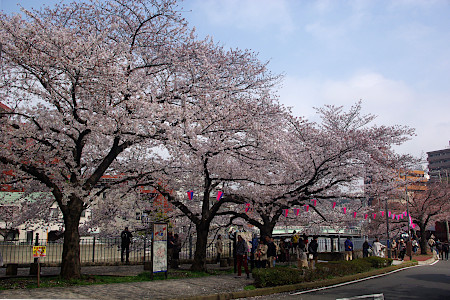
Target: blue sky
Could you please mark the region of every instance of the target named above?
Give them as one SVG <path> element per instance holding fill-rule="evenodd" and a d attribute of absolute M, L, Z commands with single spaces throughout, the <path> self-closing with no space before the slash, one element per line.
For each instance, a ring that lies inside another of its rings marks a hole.
<path fill-rule="evenodd" d="M 329 104 L 349 106 L 362 99 L 364 112 L 378 115 L 376 123 L 389 125 L 398 124 L 415 127 L 418 135 L 397 150 L 402 153 L 409 153 L 419 157 L 423 152 L 443 149 L 449 146 L 450 130 L 450 0 L 354 0 L 324 0 L 320 1 L 292 0 L 187 0 L 180 3 L 184 16 L 200 37 L 209 36 L 226 47 L 248 49 L 257 52 L 262 60 L 270 60 L 269 68 L 275 73 L 282 73 L 286 76 L 279 91 L 280 102 L 291 107 L 295 115 L 315 118 L 313 107 Z M 0 0 L 2 10 L 7 13 L 18 12 L 17 2 L 27 8 L 54 4 L 57 0 Z"/>

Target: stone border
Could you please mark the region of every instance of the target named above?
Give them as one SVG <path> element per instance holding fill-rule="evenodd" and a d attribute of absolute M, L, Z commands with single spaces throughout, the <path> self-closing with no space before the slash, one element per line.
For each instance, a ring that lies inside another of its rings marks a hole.
<path fill-rule="evenodd" d="M 308 282 L 274 287 L 258 288 L 254 290 L 241 291 L 208 295 L 201 295 L 188 297 L 172 298 L 179 300 L 183 299 L 188 300 L 224 300 L 242 298 L 261 296 L 292 291 L 305 290 L 329 286 L 360 279 L 383 274 L 396 270 L 417 265 L 419 263 L 415 261 L 411 262 L 408 261 L 401 264 L 380 269 L 373 270 L 368 272 L 356 274 L 340 277 L 312 282 Z"/>

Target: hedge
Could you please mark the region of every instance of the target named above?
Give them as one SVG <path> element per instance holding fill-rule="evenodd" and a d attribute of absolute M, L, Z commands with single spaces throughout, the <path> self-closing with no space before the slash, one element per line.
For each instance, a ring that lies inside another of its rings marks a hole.
<path fill-rule="evenodd" d="M 369 271 L 373 269 L 386 267 L 392 265 L 392 259 L 388 259 L 377 257 L 370 257 L 366 258 L 362 258 L 349 261 L 332 261 L 325 263 L 320 263 L 316 264 L 316 268 L 312 270 L 307 268 L 299 269 L 295 268 L 279 267 L 264 269 L 254 269 L 253 272 L 254 283 L 256 287 L 265 287 L 285 285 L 319 280 L 336 277 L 340 277 Z"/>

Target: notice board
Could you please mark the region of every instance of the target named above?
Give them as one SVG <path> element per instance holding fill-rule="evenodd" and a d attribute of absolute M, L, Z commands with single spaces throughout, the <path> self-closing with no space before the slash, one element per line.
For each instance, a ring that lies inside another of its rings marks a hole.
<path fill-rule="evenodd" d="M 167 272 L 167 243 L 168 223 L 153 223 L 152 248 L 152 269 L 154 273 L 159 272 Z"/>

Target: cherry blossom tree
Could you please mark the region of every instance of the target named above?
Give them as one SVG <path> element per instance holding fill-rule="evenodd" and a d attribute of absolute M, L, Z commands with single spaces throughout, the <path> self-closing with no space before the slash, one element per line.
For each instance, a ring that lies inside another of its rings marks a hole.
<path fill-rule="evenodd" d="M 205 241 L 212 220 L 224 201 L 210 206 L 210 197 L 225 181 L 230 180 L 231 154 L 245 156 L 246 149 L 257 146 L 257 141 L 249 135 L 257 136 L 259 127 L 265 125 L 257 119 L 264 120 L 280 111 L 269 90 L 280 78 L 270 74 L 253 52 L 237 50 L 225 50 L 210 40 L 198 41 L 175 10 L 175 1 L 165 0 L 117 0 L 105 3 L 101 1 L 79 2 L 39 11 L 26 11 L 26 18 L 2 15 L 2 78 L 0 94 L 3 101 L 12 107 L 12 111 L 2 114 L 7 116 L 7 129 L 1 140 L 0 162 L 15 172 L 24 185 L 38 184 L 37 189 L 51 192 L 63 213 L 65 229 L 63 257 L 61 275 L 65 278 L 80 277 L 79 246 L 79 223 L 81 212 L 91 205 L 119 213 L 132 206 L 129 199 L 119 197 L 113 198 L 108 190 L 124 184 L 129 184 L 128 193 L 136 193 L 131 187 L 155 187 L 195 224 L 197 231 L 197 251 L 193 269 L 203 269 L 206 250 Z M 188 186 L 202 194 L 201 203 L 192 208 L 182 202 L 176 192 Z M 113 182 L 99 184 L 105 174 L 120 175 L 120 179 Z"/>
<path fill-rule="evenodd" d="M 23 11 L 24 15 L 0 15 L 1 60 L 0 99 L 13 110 L 2 113 L 2 133 L 0 139 L 0 162 L 5 169 L 11 169 L 24 186 L 51 193 L 63 214 L 65 232 L 62 258 L 61 275 L 65 278 L 80 278 L 79 239 L 79 222 L 82 211 L 102 198 L 98 197 L 105 188 L 113 188 L 113 185 L 99 186 L 99 181 L 104 174 L 126 174 L 133 179 L 139 174 L 149 173 L 154 169 L 150 159 L 158 160 L 154 150 L 163 141 L 171 138 L 171 129 L 178 121 L 178 110 L 170 108 L 175 101 L 171 89 L 169 71 L 180 61 L 186 60 L 184 45 L 191 39 L 185 23 L 176 10 L 176 2 L 169 0 L 115 0 L 111 1 L 79 1 L 40 10 Z M 141 164 L 144 157 L 147 164 Z"/>
<path fill-rule="evenodd" d="M 318 124 L 294 119 L 290 120 L 286 127 L 278 129 L 265 144 L 276 153 L 276 159 L 261 165 L 262 169 L 257 170 L 253 167 L 256 175 L 264 174 L 264 180 L 256 176 L 251 184 L 247 183 L 236 191 L 235 203 L 249 203 L 253 210 L 255 218 L 241 211 L 233 213 L 235 217 L 239 217 L 259 228 L 262 235 L 271 235 L 273 229 L 286 209 L 296 208 L 301 209 L 306 204 L 320 215 L 323 220 L 333 220 L 332 214 L 338 216 L 326 203 L 328 199 L 344 198 L 355 199 L 363 197 L 360 187 L 361 182 L 369 170 L 378 177 L 387 176 L 394 166 L 410 158 L 398 155 L 392 150 L 392 146 L 400 144 L 408 139 L 413 133 L 412 129 L 402 126 L 378 126 L 369 124 L 375 119 L 374 115 L 362 115 L 361 110 L 360 101 L 346 113 L 342 107 L 328 106 L 317 110 L 322 118 L 322 123 Z M 315 199 L 318 203 L 317 208 L 311 205 L 311 199 Z M 268 165 L 272 165 L 272 169 L 267 170 Z M 321 208 L 326 207 L 321 213 Z"/>
<path fill-rule="evenodd" d="M 171 204 L 196 227 L 196 245 L 192 270 L 206 270 L 206 248 L 212 221 L 220 223 L 217 213 L 228 210 L 228 197 L 217 198 L 218 192 L 227 194 L 228 186 L 243 178 L 249 178 L 242 173 L 249 168 L 241 168 L 242 160 L 249 160 L 254 153 L 253 149 L 260 147 L 258 138 L 272 121 L 273 116 L 283 116 L 287 113 L 276 101 L 269 89 L 278 82 L 279 76 L 272 75 L 267 70 L 265 64 L 259 61 L 253 53 L 237 50 L 227 51 L 210 43 L 206 44 L 210 49 L 202 49 L 205 45 L 200 45 L 190 48 L 196 50 L 190 55 L 191 59 L 177 68 L 177 85 L 189 86 L 189 90 L 178 89 L 178 94 L 182 101 L 182 115 L 186 116 L 177 128 L 177 139 L 165 144 L 171 159 L 170 164 L 159 177 L 164 184 L 161 191 Z M 188 200 L 186 192 L 192 190 L 194 194 L 193 200 Z M 142 182 L 143 185 L 152 185 L 156 182 Z"/>
<path fill-rule="evenodd" d="M 426 254 L 427 248 L 427 235 L 425 234 L 427 226 L 431 223 L 437 221 L 448 219 L 450 212 L 450 186 L 445 183 L 428 183 L 426 191 L 415 192 L 408 197 L 409 205 L 409 210 L 413 224 L 417 224 L 421 232 L 420 241 L 421 254 Z"/>

